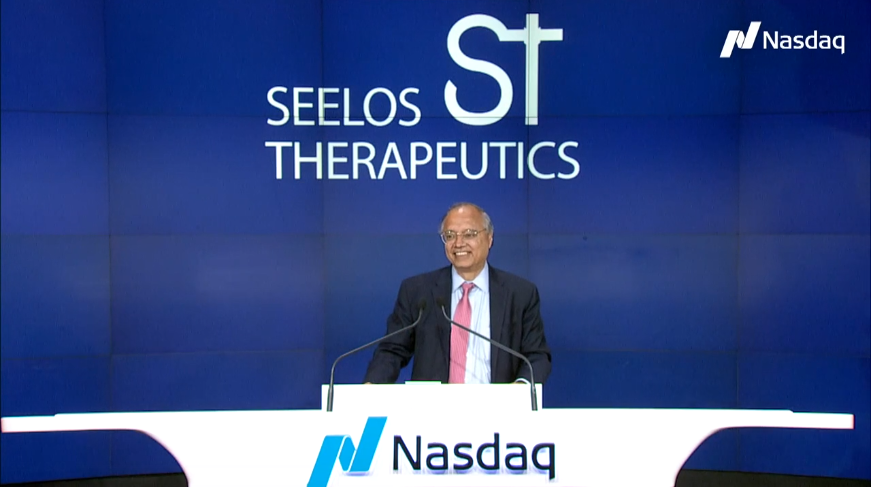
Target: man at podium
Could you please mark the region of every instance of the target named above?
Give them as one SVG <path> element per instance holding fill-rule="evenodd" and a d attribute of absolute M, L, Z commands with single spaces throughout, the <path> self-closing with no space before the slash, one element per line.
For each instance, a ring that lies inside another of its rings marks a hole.
<path fill-rule="evenodd" d="M 394 309 L 387 322 L 387 335 L 412 324 L 422 315 L 417 326 L 381 342 L 375 351 L 365 376 L 366 383 L 395 383 L 400 371 L 414 357 L 411 380 L 477 384 L 523 382 L 544 383 L 551 372 L 551 355 L 545 337 L 538 290 L 531 282 L 489 265 L 487 259 L 493 240 L 493 226 L 489 216 L 483 209 L 473 203 L 457 203 L 447 211 L 440 228 L 440 234 L 450 266 L 405 279 L 401 284 Z M 466 331 L 459 325 L 466 327 L 521 354 L 529 360 L 533 370 L 533 376 L 523 360 Z"/>

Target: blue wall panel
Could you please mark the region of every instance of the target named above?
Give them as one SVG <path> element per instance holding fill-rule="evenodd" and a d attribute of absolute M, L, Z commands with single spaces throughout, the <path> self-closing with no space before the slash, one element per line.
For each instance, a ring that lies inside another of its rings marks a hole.
<path fill-rule="evenodd" d="M 2 407 L 4 416 L 37 415 L 49 415 L 76 412 L 104 412 L 109 410 L 109 360 L 107 356 L 99 357 L 89 357 L 28 359 L 4 359 L 2 366 Z"/>
<path fill-rule="evenodd" d="M 103 0 L 86 0 L 71 2 L 64 0 L 4 0 L 0 5 L 0 55 L 3 60 L 0 70 L 0 107 L 4 110 L 51 111 L 58 112 L 102 112 L 106 110 L 106 66 Z M 11 127 L 4 123 L 4 132 Z"/>
<path fill-rule="evenodd" d="M 744 116 L 742 120 L 742 148 L 740 162 L 740 228 L 743 233 L 870 233 L 871 168 L 870 137 L 870 113 L 808 114 Z"/>
<path fill-rule="evenodd" d="M 113 239 L 113 301 L 112 316 L 114 353 L 140 353 L 222 351 L 272 351 L 322 348 L 323 344 L 322 320 L 323 312 L 322 242 L 320 237 L 264 236 L 167 236 L 117 237 Z"/>
<path fill-rule="evenodd" d="M 110 156 L 113 162 L 110 172 L 111 226 L 113 234 L 226 234 L 230 233 L 251 234 L 280 233 L 313 234 L 322 232 L 321 185 L 318 181 L 298 181 L 289 191 L 276 184 L 274 148 L 264 146 L 264 141 L 278 134 L 278 140 L 286 140 L 287 129 L 275 128 L 267 132 L 263 121 L 251 118 L 179 117 L 110 117 Z M 297 141 L 319 140 L 319 130 L 294 133 Z"/>
<path fill-rule="evenodd" d="M 600 352 L 555 350 L 553 362 L 553 377 L 549 380 L 558 383 L 568 384 L 568 390 L 557 391 L 554 387 L 543 393 L 544 407 L 638 408 L 643 407 L 674 408 L 727 408 L 736 407 L 736 354 L 727 352 L 723 353 L 686 352 L 680 353 L 621 351 Z"/>
<path fill-rule="evenodd" d="M 109 110 L 112 114 L 165 115 L 268 115 L 270 106 L 265 103 L 266 91 L 274 85 L 295 86 L 320 82 L 321 66 L 320 2 L 316 0 L 286 1 L 268 0 L 224 2 L 207 6 L 197 1 L 168 0 L 149 2 L 133 2 L 106 0 L 106 25 Z"/>
<path fill-rule="evenodd" d="M 530 130 L 531 141 L 580 141 L 580 148 L 566 153 L 580 159 L 580 176 L 570 180 L 530 180 L 530 212 L 539 217 L 531 219 L 530 232 L 538 233 L 732 233 L 736 231 L 737 211 L 739 126 L 735 117 L 665 117 L 617 118 L 548 118 Z M 552 165 L 543 167 L 540 171 L 570 173 L 571 167 L 566 163 L 558 163 L 553 149 L 542 156 L 545 165 L 551 157 Z"/>
<path fill-rule="evenodd" d="M 732 350 L 736 348 L 736 241 L 734 237 L 696 236 L 542 236 L 531 239 L 531 277 L 540 287 L 544 318 L 553 347 L 571 350 L 671 350 L 675 351 Z"/>
<path fill-rule="evenodd" d="M 3 270 L 0 280 L 0 315 L 3 325 L 0 331 L 0 348 L 4 359 L 17 358 L 37 358 L 96 355 L 101 356 L 110 354 L 110 325 L 109 321 L 110 297 L 108 239 L 97 236 L 3 236 L 0 266 Z"/>
<path fill-rule="evenodd" d="M 119 355 L 113 358 L 112 389 L 112 408 L 117 411 L 230 410 L 263 409 L 298 409 L 317 408 L 320 404 L 320 385 L 324 380 L 320 370 L 310 365 L 322 362 L 321 350 L 297 350 L 292 351 L 253 353 L 235 352 L 185 354 Z"/>
<path fill-rule="evenodd" d="M 87 234 L 106 234 L 108 230 L 107 132 L 105 115 L 4 112 L 0 118 L 3 129 L 0 135 L 0 176 L 2 228 L 3 234 L 49 234 L 54 235 Z"/>
<path fill-rule="evenodd" d="M 768 351 L 812 353 L 870 353 L 870 300 L 871 292 L 869 275 L 871 249 L 869 236 L 812 236 L 780 235 L 742 237 L 740 243 L 739 297 L 742 313 L 738 328 L 740 349 L 746 351 Z"/>

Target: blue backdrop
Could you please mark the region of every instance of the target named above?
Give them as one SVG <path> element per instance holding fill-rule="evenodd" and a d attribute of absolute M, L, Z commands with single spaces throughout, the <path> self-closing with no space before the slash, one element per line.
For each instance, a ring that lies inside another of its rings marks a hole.
<path fill-rule="evenodd" d="M 686 467 L 870 479 L 871 166 L 870 1 L 512 1 L 266 0 L 226 1 L 2 0 L 2 26 L 2 416 L 41 415 L 68 412 L 228 409 L 315 408 L 331 362 L 343 351 L 382 334 L 401 279 L 446 264 L 436 229 L 445 209 L 456 201 L 474 201 L 489 210 L 497 230 L 491 264 L 527 277 L 539 286 L 554 369 L 542 399 L 547 407 L 780 408 L 856 414 L 854 431 L 736 430 L 715 434 L 690 458 Z M 2 435 L 2 482 L 181 471 L 159 444 L 136 432 Z M 480 113 L 495 108 L 502 95 L 495 77 L 465 69 L 450 56 L 446 41 L 454 24 L 470 14 L 486 14 L 514 31 L 526 27 L 526 13 L 537 13 L 540 29 L 562 29 L 563 40 L 538 44 L 538 124 L 526 124 L 525 43 L 500 41 L 489 28 L 471 28 L 459 40 L 463 54 L 498 65 L 513 86 L 513 100 L 499 122 L 484 126 L 451 116 L 443 95 L 448 80 L 456 85 L 459 106 Z M 844 36 L 844 50 L 764 48 L 764 35 Z M 753 47 L 719 58 L 728 30 L 748 31 L 751 21 L 763 22 Z M 359 382 L 370 355 L 358 355 L 339 366 L 340 382 Z M 321 164 L 294 161 L 321 150 Z M 318 124 L 319 88 L 324 88 L 324 119 Z M 277 153 L 283 156 L 282 179 L 277 178 Z"/>

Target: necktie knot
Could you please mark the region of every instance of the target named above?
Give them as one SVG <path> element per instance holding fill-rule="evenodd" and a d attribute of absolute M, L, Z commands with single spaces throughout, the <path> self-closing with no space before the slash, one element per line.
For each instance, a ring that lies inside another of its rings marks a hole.
<path fill-rule="evenodd" d="M 475 287 L 475 284 L 471 282 L 466 282 L 462 284 L 463 295 L 464 297 L 468 296 L 471 289 Z"/>

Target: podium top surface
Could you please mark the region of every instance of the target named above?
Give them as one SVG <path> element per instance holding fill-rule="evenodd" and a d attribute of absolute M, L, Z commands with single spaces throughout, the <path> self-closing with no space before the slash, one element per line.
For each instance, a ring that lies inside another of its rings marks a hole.
<path fill-rule="evenodd" d="M 438 382 L 420 382 L 410 381 L 403 384 L 347 384 L 335 385 L 333 403 L 333 412 L 387 413 L 407 411 L 411 408 L 438 411 L 463 405 L 473 405 L 484 410 L 498 410 L 508 412 L 522 412 L 531 411 L 530 386 L 526 384 L 445 384 Z M 321 409 L 326 410 L 328 385 L 322 385 L 322 396 Z M 542 408 L 542 384 L 536 384 L 538 410 Z"/>

